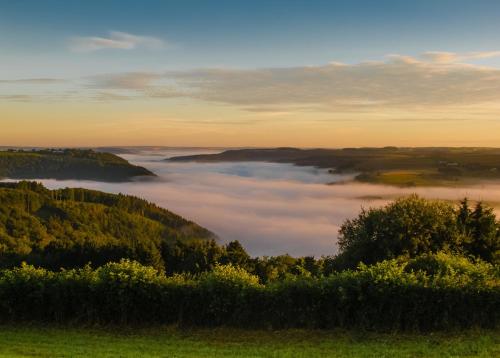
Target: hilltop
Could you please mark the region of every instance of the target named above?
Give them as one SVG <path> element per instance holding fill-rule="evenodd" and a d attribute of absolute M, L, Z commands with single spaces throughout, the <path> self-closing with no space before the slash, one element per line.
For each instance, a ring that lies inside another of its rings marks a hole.
<path fill-rule="evenodd" d="M 145 168 L 133 165 L 126 160 L 112 153 L 98 152 L 88 149 L 45 149 L 43 150 L 12 150 L 0 151 L 0 178 L 25 179 L 92 180 L 100 181 L 117 182 L 129 181 L 136 177 L 144 176 L 149 178 L 156 175 Z"/>

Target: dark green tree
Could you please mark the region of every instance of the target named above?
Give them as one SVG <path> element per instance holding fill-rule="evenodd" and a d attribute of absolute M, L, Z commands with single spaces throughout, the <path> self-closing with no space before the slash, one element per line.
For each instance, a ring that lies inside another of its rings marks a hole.
<path fill-rule="evenodd" d="M 225 252 L 220 261 L 223 264 L 232 264 L 246 269 L 251 270 L 250 264 L 251 258 L 237 239 L 236 241 L 232 241 L 228 243 L 225 247 Z"/>
<path fill-rule="evenodd" d="M 457 250 L 461 245 L 462 236 L 459 230 L 453 206 L 445 202 L 431 201 L 412 195 L 412 196 L 400 199 L 382 208 L 363 210 L 358 217 L 346 221 L 341 227 L 338 241 L 341 252 L 338 259 L 342 266 L 355 267 L 360 261 L 369 264 L 401 256 L 412 257 L 425 253 L 437 252 L 443 250 Z"/>

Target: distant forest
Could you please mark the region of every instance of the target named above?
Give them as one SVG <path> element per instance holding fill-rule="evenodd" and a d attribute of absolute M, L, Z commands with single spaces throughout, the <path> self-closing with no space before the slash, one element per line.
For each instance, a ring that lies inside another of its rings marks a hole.
<path fill-rule="evenodd" d="M 81 149 L 55 149 L 33 150 L 29 151 L 25 150 L 17 150 L 11 149 L 4 151 L 0 151 L 0 178 L 23 179 L 57 179 L 62 180 L 66 179 L 89 180 L 117 182 L 129 181 L 138 176 L 154 176 L 154 174 L 145 168 L 133 165 L 124 159 L 114 154 Z"/>

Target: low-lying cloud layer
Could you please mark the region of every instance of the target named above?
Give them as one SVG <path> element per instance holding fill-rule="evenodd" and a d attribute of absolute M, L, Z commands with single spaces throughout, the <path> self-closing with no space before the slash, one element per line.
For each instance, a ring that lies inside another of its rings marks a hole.
<path fill-rule="evenodd" d="M 364 207 L 383 205 L 394 198 L 414 192 L 426 197 L 454 200 L 467 196 L 473 199 L 486 199 L 490 201 L 500 201 L 500 184 L 460 188 L 415 188 L 405 189 L 385 186 L 354 183 L 330 185 L 324 184 L 333 181 L 343 181 L 349 177 L 330 175 L 326 171 L 308 167 L 297 167 L 285 164 L 265 163 L 171 163 L 163 161 L 164 157 L 182 154 L 178 151 L 156 151 L 139 155 L 124 155 L 131 161 L 146 166 L 160 175 L 159 180 L 154 182 L 139 182 L 123 184 L 70 181 L 43 181 L 50 187 L 78 186 L 112 192 L 122 192 L 145 198 L 197 222 L 213 231 L 225 242 L 239 239 L 252 255 L 274 255 L 288 253 L 295 255 L 327 255 L 336 253 L 336 240 L 338 229 L 344 220 L 355 216 Z"/>

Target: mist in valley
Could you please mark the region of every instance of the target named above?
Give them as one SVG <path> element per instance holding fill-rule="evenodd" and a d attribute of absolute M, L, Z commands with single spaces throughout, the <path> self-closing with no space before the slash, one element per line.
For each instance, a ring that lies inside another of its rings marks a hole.
<path fill-rule="evenodd" d="M 86 181 L 71 181 L 39 180 L 49 188 L 72 187 L 82 187 L 116 193 L 124 193 L 144 198 L 198 223 L 214 232 L 222 243 L 238 239 L 251 255 L 277 255 L 287 253 L 295 256 L 312 255 L 331 255 L 337 252 L 336 239 L 339 228 L 344 221 L 357 215 L 362 208 L 380 206 L 398 197 L 415 193 L 427 198 L 437 198 L 449 200 L 458 200 L 465 197 L 475 200 L 484 200 L 490 203 L 500 202 L 500 183 L 490 183 L 458 188 L 446 187 L 430 187 L 406 188 L 350 182 L 354 175 L 330 174 L 327 170 L 286 164 L 258 162 L 212 163 L 170 162 L 164 159 L 174 156 L 219 152 L 211 149 L 143 149 L 120 155 L 132 163 L 148 168 L 159 176 L 153 180 L 124 183 L 110 183 Z"/>

